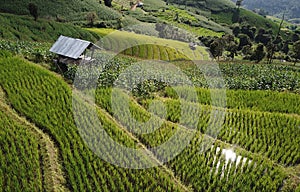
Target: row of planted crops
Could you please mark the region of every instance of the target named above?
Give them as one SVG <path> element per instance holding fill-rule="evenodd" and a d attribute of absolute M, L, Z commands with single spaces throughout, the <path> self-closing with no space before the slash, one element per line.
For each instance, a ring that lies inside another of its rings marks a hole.
<path fill-rule="evenodd" d="M 157 97 L 156 102 L 152 99 L 139 100 L 139 105 L 132 97 L 128 97 L 122 90 L 99 87 L 96 91 L 96 106 L 76 95 L 72 97 L 72 90 L 64 81 L 48 71 L 18 58 L 8 58 L 0 60 L 0 84 L 7 94 L 8 99 L 11 104 L 20 114 L 24 115 L 52 138 L 58 147 L 64 174 L 66 178 L 66 188 L 72 191 L 138 191 L 142 188 L 146 191 L 180 191 L 184 190 L 163 167 L 159 167 L 139 170 L 123 168 L 110 164 L 116 157 L 111 153 L 113 146 L 108 143 L 99 141 L 100 129 L 92 121 L 98 119 L 106 133 L 116 142 L 130 148 L 139 149 L 141 143 L 151 150 L 155 159 L 166 161 L 166 165 L 185 186 L 196 191 L 210 191 L 234 189 L 244 191 L 274 191 L 292 186 L 289 174 L 285 171 L 285 167 L 299 165 L 299 126 L 300 122 L 298 116 L 293 114 L 299 114 L 297 101 L 298 95 L 269 92 L 254 92 L 246 91 L 242 93 L 231 91 L 227 92 L 229 109 L 212 107 L 209 95 L 209 90 L 197 89 L 201 104 L 181 95 L 176 95 L 170 87 L 162 94 L 168 98 Z M 224 116 L 220 117 L 221 129 L 216 132 L 210 132 L 207 128 L 211 122 L 211 111 L 223 111 Z M 106 78 L 104 85 L 108 85 L 114 80 L 107 73 L 117 73 L 123 68 L 113 65 L 100 77 L 100 82 Z M 278 106 L 270 101 L 270 105 L 264 106 L 265 102 L 257 102 L 258 98 L 266 97 L 275 97 L 279 102 Z M 154 149 L 173 139 L 175 134 L 176 146 Z M 227 158 L 227 154 L 222 152 L 231 148 L 235 151 L 235 157 L 239 156 L 242 158 Z M 207 150 L 201 152 L 200 147 L 203 143 L 206 136 L 210 142 Z M 100 159 L 94 152 L 105 153 L 108 162 Z M 177 150 L 182 145 L 186 145 L 178 156 L 173 156 L 172 152 Z M 139 159 L 147 161 L 147 154 L 140 153 Z M 126 153 L 120 153 L 122 159 L 130 159 Z M 78 126 L 90 129 L 85 131 L 79 130 Z M 14 181 L 20 183 L 22 177 L 17 177 Z M 74 121 L 76 113 L 80 123 Z M 32 189 L 24 185 L 27 190 Z M 4 178 L 2 183 L 8 180 Z"/>
<path fill-rule="evenodd" d="M 196 133 L 186 149 L 175 158 L 168 165 L 187 185 L 191 185 L 197 191 L 219 189 L 230 189 L 235 188 L 247 191 L 255 189 L 269 191 L 277 190 L 282 187 L 284 181 L 287 176 L 282 166 L 291 166 L 299 164 L 299 151 L 297 143 L 299 143 L 299 119 L 283 114 L 274 114 L 257 111 L 241 110 L 228 110 L 225 114 L 224 121 L 221 129 L 217 135 L 217 142 L 208 142 L 213 147 L 208 147 L 209 150 L 201 153 L 200 148 L 203 138 L 203 133 L 207 134 L 206 129 L 211 121 L 210 116 L 212 111 L 212 107 L 188 102 L 168 99 L 167 100 L 161 99 L 166 107 L 167 114 L 165 114 L 164 119 L 160 118 L 161 105 L 153 105 L 151 110 L 152 114 L 148 112 L 131 98 L 127 96 L 122 90 L 113 90 L 109 88 L 101 88 L 96 91 L 96 103 L 100 106 L 105 109 L 130 131 L 136 132 L 136 136 L 150 148 L 162 145 L 172 138 L 178 132 L 183 136 L 176 139 L 182 140 L 182 144 L 185 144 L 184 139 L 190 138 L 184 134 L 196 129 Z M 234 148 L 240 156 L 246 159 L 247 163 L 235 159 L 228 162 L 221 152 L 216 153 L 216 146 L 220 146 L 223 149 Z M 136 129 L 138 128 L 142 130 L 143 126 L 135 123 L 133 119 L 143 122 L 150 129 L 148 134 L 139 134 Z M 201 108 L 198 122 L 192 119 L 195 108 Z M 191 110 L 188 116 L 183 115 L 183 119 L 180 110 L 182 105 Z M 147 100 L 143 103 L 145 108 L 151 108 L 149 107 L 154 100 Z M 161 157 L 160 152 L 155 150 L 156 156 Z M 173 146 L 168 150 L 175 150 Z M 125 108 L 128 107 L 129 111 Z"/>
<path fill-rule="evenodd" d="M 8 99 L 11 104 L 20 114 L 24 115 L 52 138 L 59 150 L 59 157 L 62 164 L 64 175 L 67 182 L 65 187 L 71 191 L 137 191 L 142 188 L 152 192 L 155 189 L 159 191 L 180 191 L 180 187 L 176 186 L 169 175 L 158 168 L 154 168 L 145 170 L 138 170 L 122 168 L 113 165 L 100 159 L 86 145 L 81 137 L 73 119 L 72 108 L 72 97 L 71 90 L 65 82 L 48 71 L 18 58 L 9 58 L 0 60 L 0 85 L 7 94 Z M 104 114 L 99 112 L 101 122 L 112 137 L 129 146 L 134 146 L 134 142 L 126 135 L 119 130 L 117 125 L 107 118 Z M 22 183 L 22 177 L 16 175 L 9 185 L 1 185 L 2 189 Z M 39 191 L 40 188 L 34 186 L 34 190 L 26 185 L 22 185 L 22 189 L 26 191 Z M 20 140 L 16 139 L 10 143 L 17 143 L 17 145 L 23 145 Z M 10 168 L 13 169 L 12 174 L 19 171 L 17 166 Z M 34 157 L 27 157 L 26 161 L 30 161 L 35 162 Z M 11 178 L 5 178 L 2 182 L 7 183 Z M 26 178 L 34 180 L 29 174 Z M 88 119 L 89 115 L 82 118 Z M 7 130 L 11 127 L 9 123 Z M 1 169 L 2 172 L 7 169 Z M 9 162 L 13 161 L 12 158 Z"/>

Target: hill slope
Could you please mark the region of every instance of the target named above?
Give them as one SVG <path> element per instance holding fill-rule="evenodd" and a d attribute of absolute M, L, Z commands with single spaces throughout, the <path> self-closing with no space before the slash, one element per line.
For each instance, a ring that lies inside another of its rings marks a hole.
<path fill-rule="evenodd" d="M 37 5 L 39 11 L 38 12 L 41 17 L 49 18 L 54 18 L 58 17 L 64 20 L 70 21 L 79 20 L 85 20 L 88 12 L 97 12 L 100 19 L 110 20 L 115 18 L 119 18 L 122 16 L 117 12 L 112 9 L 108 8 L 102 4 L 100 4 L 98 0 L 73 0 L 69 1 L 61 0 L 46 1 L 32 0 L 11 0 L 13 1 L 0 0 L 1 7 L 0 8 L 0 12 L 10 13 L 20 15 L 29 15 L 28 4 L 31 2 Z"/>
<path fill-rule="evenodd" d="M 300 18 L 300 4 L 298 0 L 274 0 L 270 1 L 258 0 L 244 0 L 243 5 L 244 3 L 245 7 L 252 10 L 253 9 L 262 9 L 266 11 L 270 14 L 272 15 L 279 16 L 285 13 L 287 17 L 291 19 L 294 18 Z"/>
<path fill-rule="evenodd" d="M 198 1 L 197 0 L 185 1 L 170 0 L 169 2 L 180 5 L 182 9 L 190 10 L 198 14 L 203 15 L 217 23 L 222 25 L 226 27 L 230 27 L 234 22 L 235 24 L 234 18 L 237 12 L 235 4 L 229 0 L 223 1 L 219 0 L 205 1 L 204 0 Z M 239 16 L 240 20 L 239 23 L 245 23 L 251 26 L 254 26 L 258 28 L 264 28 L 271 29 L 274 31 L 278 30 L 277 24 L 272 21 L 250 11 L 245 9 L 241 9 Z"/>
<path fill-rule="evenodd" d="M 7 95 L 8 100 L 11 104 L 19 113 L 23 114 L 50 136 L 57 145 L 61 162 L 63 167 L 64 176 L 66 177 L 66 183 L 65 187 L 72 191 L 138 191 L 142 189 L 165 191 L 169 190 L 174 191 L 182 191 L 181 186 L 176 186 L 173 179 L 170 174 L 161 169 L 155 168 L 144 170 L 125 169 L 108 163 L 97 156 L 86 144 L 80 136 L 79 130 L 76 126 L 72 111 L 72 92 L 68 85 L 62 80 L 50 72 L 35 65 L 18 58 L 9 58 L 0 60 L 0 83 Z M 133 148 L 137 148 L 137 143 L 131 138 L 114 122 L 104 113 L 99 110 L 99 119 L 103 125 L 104 130 L 116 141 L 125 146 Z M 15 186 L 18 182 L 13 180 L 10 186 Z M 16 167 L 12 167 L 13 172 L 19 171 Z M 141 154 L 140 158 L 144 158 L 146 154 Z M 107 154 L 110 159 L 111 154 Z M 21 172 L 25 174 L 26 170 Z M 3 168 L 1 171 L 7 170 Z M 86 108 L 89 106 L 82 106 Z M 86 118 L 89 118 L 87 114 Z"/>
<path fill-rule="evenodd" d="M 90 32 L 70 24 L 58 23 L 58 22 L 41 19 L 35 21 L 31 18 L 27 16 L 18 16 L 10 14 L 0 13 L 0 38 L 11 40 L 31 41 L 50 42 L 54 42 L 61 35 L 69 36 L 76 38 L 80 38 L 91 41 L 95 41 L 100 38 L 96 33 Z"/>

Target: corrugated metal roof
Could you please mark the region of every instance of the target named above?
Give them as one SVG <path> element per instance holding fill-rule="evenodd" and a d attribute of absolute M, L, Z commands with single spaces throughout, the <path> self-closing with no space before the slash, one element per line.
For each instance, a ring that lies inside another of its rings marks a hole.
<path fill-rule="evenodd" d="M 88 41 L 66 37 L 61 35 L 51 48 L 50 51 L 51 52 L 64 56 L 69 57 L 74 59 L 78 59 L 82 54 L 92 43 Z"/>

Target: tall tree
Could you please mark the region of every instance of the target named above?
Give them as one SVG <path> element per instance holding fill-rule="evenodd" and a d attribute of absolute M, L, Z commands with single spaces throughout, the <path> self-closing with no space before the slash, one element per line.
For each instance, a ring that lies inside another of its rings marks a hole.
<path fill-rule="evenodd" d="M 268 64 L 271 64 L 273 62 L 273 58 L 275 51 L 276 45 L 275 47 L 276 42 L 275 42 L 279 37 L 280 33 L 283 23 L 285 16 L 285 15 L 284 13 L 281 21 L 281 22 L 279 26 L 279 28 L 275 37 L 274 41 L 270 42 L 271 43 L 270 47 L 271 45 L 271 49 L 268 53 L 269 55 L 268 60 Z"/>
<path fill-rule="evenodd" d="M 210 51 L 213 57 L 218 59 L 219 61 L 219 57 L 222 56 L 222 55 L 224 51 L 224 43 L 222 39 L 220 38 L 216 39 L 215 39 L 210 46 Z"/>
<path fill-rule="evenodd" d="M 30 15 L 32 15 L 33 16 L 35 21 L 37 21 L 38 17 L 38 9 L 37 5 L 33 3 L 29 3 L 28 5 L 28 9 L 30 13 Z"/>
<path fill-rule="evenodd" d="M 239 46 L 238 50 L 242 50 L 242 48 L 247 45 L 253 46 L 252 45 L 252 44 L 250 39 L 248 35 L 245 34 L 241 34 L 237 37 L 240 39 Z"/>
<path fill-rule="evenodd" d="M 236 5 L 238 8 L 239 10 L 240 8 L 240 7 L 242 4 L 243 0 L 237 0 Z"/>
<path fill-rule="evenodd" d="M 237 54 L 238 46 L 238 42 L 236 42 L 233 35 L 232 35 L 227 34 L 222 37 L 224 44 L 224 46 L 225 50 L 229 52 L 229 55 L 228 56 L 233 60 L 234 58 Z"/>
<path fill-rule="evenodd" d="M 291 55 L 294 60 L 294 65 L 296 65 L 296 64 L 300 59 L 300 40 L 296 42 L 293 44 L 292 50 L 292 54 Z"/>

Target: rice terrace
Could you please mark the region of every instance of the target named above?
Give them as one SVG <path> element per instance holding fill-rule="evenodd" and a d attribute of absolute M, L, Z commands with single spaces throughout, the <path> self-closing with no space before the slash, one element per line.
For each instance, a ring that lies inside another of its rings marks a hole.
<path fill-rule="evenodd" d="M 44 1 L 18 0 L 0 1 L 0 192 L 73 191 L 125 192 L 130 191 L 179 192 L 233 191 L 254 192 L 300 192 L 300 46 L 299 3 L 295 1 L 275 0 L 268 5 L 260 0 L 132 0 L 102 0 Z"/>

